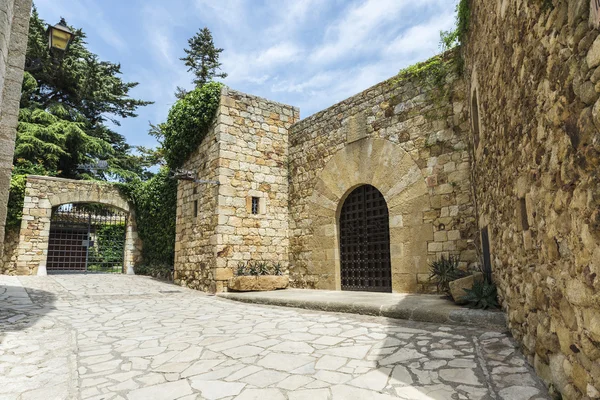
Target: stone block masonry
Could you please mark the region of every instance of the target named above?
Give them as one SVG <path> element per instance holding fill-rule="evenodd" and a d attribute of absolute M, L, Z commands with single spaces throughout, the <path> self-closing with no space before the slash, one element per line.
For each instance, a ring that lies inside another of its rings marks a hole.
<path fill-rule="evenodd" d="M 0 259 L 2 259 L 4 244 L 5 224 L 15 142 L 24 65 L 29 25 L 29 19 L 32 2 L 31 0 L 0 0 L 0 7 Z"/>
<path fill-rule="evenodd" d="M 184 169 L 193 171 L 199 179 L 217 181 L 219 185 L 181 181 L 178 188 L 177 231 L 175 263 L 175 282 L 180 284 L 210 292 L 221 292 L 226 290 L 227 282 L 233 275 L 238 264 L 250 261 L 263 261 L 280 264 L 287 269 L 289 259 L 288 216 L 288 130 L 299 117 L 299 109 L 238 92 L 225 87 L 222 91 L 219 108 L 212 128 L 197 150 L 184 165 Z"/>
<path fill-rule="evenodd" d="M 396 292 L 431 292 L 435 287 L 429 283 L 429 263 L 442 256 L 457 255 L 465 266 L 477 260 L 475 249 L 469 240 L 475 238 L 476 228 L 470 174 L 470 161 L 468 149 L 469 131 L 464 93 L 465 85 L 462 80 L 449 76 L 444 88 L 428 87 L 415 78 L 399 81 L 395 77 L 299 122 L 290 130 L 290 269 L 291 285 L 299 288 L 340 289 L 339 213 L 345 198 L 357 186 L 368 184 L 375 186 L 383 195 L 389 210 L 392 289 Z"/>
<path fill-rule="evenodd" d="M 471 1 L 471 25 L 465 50 L 469 99 L 474 135 L 474 160 L 472 167 L 478 202 L 480 228 L 488 227 L 493 271 L 504 307 L 508 313 L 510 329 L 540 376 L 564 399 L 599 399 L 600 392 L 600 134 L 600 35 L 590 22 L 590 0 L 520 1 Z"/>

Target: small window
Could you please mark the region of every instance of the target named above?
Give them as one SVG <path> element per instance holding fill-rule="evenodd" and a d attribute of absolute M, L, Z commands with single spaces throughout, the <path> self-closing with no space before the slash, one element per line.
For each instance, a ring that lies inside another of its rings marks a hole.
<path fill-rule="evenodd" d="M 526 199 L 524 198 L 520 198 L 519 200 L 518 209 L 517 211 L 519 220 L 518 221 L 518 227 L 520 231 L 525 231 L 529 230 L 529 226 L 527 214 L 527 210 Z"/>
<path fill-rule="evenodd" d="M 477 91 L 474 91 L 472 97 L 471 110 L 472 122 L 474 141 L 474 150 L 476 151 L 479 145 L 480 139 L 480 133 L 479 112 L 477 95 Z"/>
<path fill-rule="evenodd" d="M 252 197 L 251 209 L 251 213 L 255 215 L 259 214 L 259 197 Z"/>
<path fill-rule="evenodd" d="M 490 250 L 489 233 L 487 226 L 481 230 L 481 247 L 483 259 L 483 270 L 486 276 L 486 279 L 491 282 L 492 275 L 492 271 Z"/>
<path fill-rule="evenodd" d="M 197 217 L 198 215 L 198 202 L 196 199 L 194 202 L 194 217 Z"/>

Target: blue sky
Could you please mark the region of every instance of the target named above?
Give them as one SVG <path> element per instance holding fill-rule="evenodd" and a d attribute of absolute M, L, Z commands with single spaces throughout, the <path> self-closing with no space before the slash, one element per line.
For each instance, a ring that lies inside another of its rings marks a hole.
<path fill-rule="evenodd" d="M 154 0 L 34 0 L 41 17 L 54 25 L 62 15 L 70 25 L 82 28 L 87 35 L 88 47 L 102 59 L 122 63 L 123 79 L 140 83 L 131 93 L 135 97 L 156 102 L 139 110 L 139 117 L 126 119 L 116 130 L 125 136 L 130 144 L 152 146 L 156 143 L 147 133 L 148 122 L 159 123 L 164 121 L 175 98 L 173 94 L 177 86 L 191 88 L 192 77 L 180 60 L 188 39 L 206 25 L 212 32 L 216 45 L 225 49 L 221 56 L 224 71 L 230 74 L 223 82 L 234 89 L 299 107 L 304 118 L 394 75 L 402 68 L 427 58 L 439 52 L 439 31 L 453 28 L 456 0 Z"/>

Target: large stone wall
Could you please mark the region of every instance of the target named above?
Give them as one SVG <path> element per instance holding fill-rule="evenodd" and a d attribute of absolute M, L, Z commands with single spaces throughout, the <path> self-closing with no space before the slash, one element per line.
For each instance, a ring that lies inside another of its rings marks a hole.
<path fill-rule="evenodd" d="M 0 260 L 3 253 L 6 215 L 9 189 L 15 142 L 24 65 L 29 25 L 29 19 L 32 0 L 0 0 Z"/>
<path fill-rule="evenodd" d="M 288 154 L 288 129 L 298 119 L 299 111 L 295 108 L 238 92 L 224 87 L 221 94 L 220 105 L 213 127 L 198 149 L 185 163 L 184 169 L 194 172 L 199 180 L 218 181 L 218 184 L 208 183 L 180 182 L 178 189 L 177 231 L 175 265 L 175 282 L 190 287 L 212 292 L 226 291 L 227 280 L 232 277 L 239 263 L 250 261 L 278 262 L 286 269 L 288 262 L 288 178 L 286 161 Z M 258 213 L 252 214 L 252 197 L 258 198 Z"/>
<path fill-rule="evenodd" d="M 503 304 L 508 313 L 510 329 L 541 377 L 566 399 L 600 398 L 600 32 L 589 23 L 590 0 L 519 1 L 515 0 L 471 1 L 471 23 L 466 50 L 467 73 L 474 132 L 480 131 L 473 162 L 480 228 L 488 226 L 494 274 Z"/>
<path fill-rule="evenodd" d="M 401 80 L 392 78 L 306 119 L 293 126 L 290 132 L 290 277 L 293 286 L 323 289 L 340 289 L 340 274 L 338 218 L 342 202 L 352 190 L 363 183 L 373 185 L 382 193 L 388 205 L 390 216 L 392 287 L 395 292 L 430 292 L 428 263 L 443 255 L 459 255 L 464 265 L 477 260 L 475 249 L 469 240 L 475 237 L 476 227 L 469 172 L 468 127 L 463 81 L 450 76 L 443 89 L 421 83 L 419 79 Z"/>
<path fill-rule="evenodd" d="M 133 267 L 140 260 L 141 250 L 141 242 L 137 234 L 133 212 L 127 200 L 122 197 L 118 189 L 114 186 L 104 182 L 74 180 L 42 176 L 29 175 L 27 179 L 24 201 L 23 213 L 18 244 L 15 251 L 16 255 L 16 265 L 11 263 L 4 268 L 7 273 L 21 275 L 37 275 L 40 271 L 45 271 L 46 261 L 48 250 L 48 240 L 50 235 L 52 208 L 62 204 L 77 203 L 97 203 L 115 207 L 119 209 L 130 213 L 126 229 L 124 268 L 127 273 L 133 273 Z"/>

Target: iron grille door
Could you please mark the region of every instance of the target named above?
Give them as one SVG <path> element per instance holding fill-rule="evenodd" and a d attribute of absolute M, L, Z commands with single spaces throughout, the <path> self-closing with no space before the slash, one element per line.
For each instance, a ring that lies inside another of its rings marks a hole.
<path fill-rule="evenodd" d="M 98 272 L 119 273 L 123 271 L 127 214 L 114 209 L 96 204 L 66 204 L 55 208 L 52 213 L 48 252 L 46 265 L 49 272 Z"/>
<path fill-rule="evenodd" d="M 370 185 L 364 185 L 354 190 L 348 197 L 342 207 L 340 219 L 341 290 L 384 292 L 392 292 L 389 223 L 389 212 L 383 195 L 374 187 Z"/>

